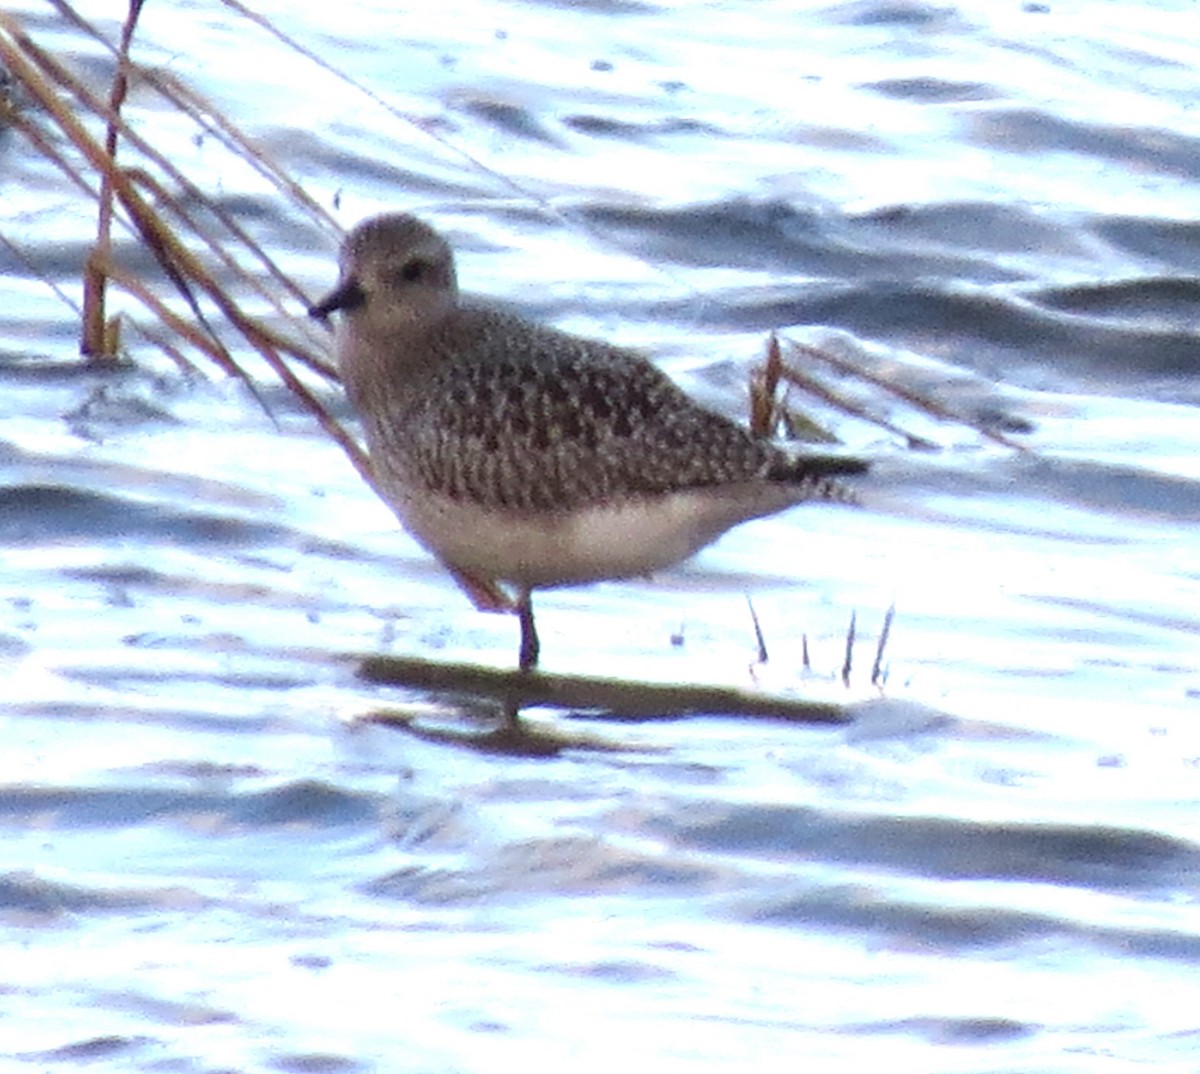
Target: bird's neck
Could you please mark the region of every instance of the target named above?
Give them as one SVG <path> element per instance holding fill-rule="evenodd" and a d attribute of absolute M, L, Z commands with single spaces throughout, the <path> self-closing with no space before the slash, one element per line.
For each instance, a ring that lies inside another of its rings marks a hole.
<path fill-rule="evenodd" d="M 422 378 L 423 371 L 432 364 L 431 332 L 416 326 L 389 326 L 386 331 L 373 330 L 370 326 L 350 322 L 344 325 L 337 342 L 337 352 L 339 371 L 346 391 L 355 407 L 364 415 L 409 393 Z"/>

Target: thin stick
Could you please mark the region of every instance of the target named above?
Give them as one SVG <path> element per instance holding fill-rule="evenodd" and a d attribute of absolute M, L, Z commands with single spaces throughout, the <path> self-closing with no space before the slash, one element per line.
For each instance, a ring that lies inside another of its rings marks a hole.
<path fill-rule="evenodd" d="M 757 663 L 766 664 L 769 658 L 761 625 L 751 598 L 750 594 L 746 593 L 745 595 L 753 626 L 757 645 Z"/>
<path fill-rule="evenodd" d="M 850 684 L 850 679 L 852 668 L 852 657 L 856 634 L 856 613 L 852 612 L 846 637 L 844 660 L 841 673 L 843 684 L 847 688 Z"/>
<path fill-rule="evenodd" d="M 878 642 L 870 680 L 873 686 L 882 686 L 883 675 L 882 670 L 882 664 L 884 653 L 886 647 L 895 613 L 895 604 L 893 603 L 886 612 Z"/>
<path fill-rule="evenodd" d="M 491 669 L 471 664 L 443 664 L 415 658 L 392 656 L 368 656 L 359 667 L 359 674 L 368 681 L 420 689 L 465 692 L 486 696 L 501 702 L 510 712 L 529 705 L 549 705 L 569 710 L 600 709 L 613 716 L 634 719 L 667 719 L 700 714 L 734 715 L 813 724 L 843 724 L 852 718 L 848 708 L 839 704 L 760 694 L 736 689 L 692 683 L 665 683 L 635 682 L 597 677 Z"/>

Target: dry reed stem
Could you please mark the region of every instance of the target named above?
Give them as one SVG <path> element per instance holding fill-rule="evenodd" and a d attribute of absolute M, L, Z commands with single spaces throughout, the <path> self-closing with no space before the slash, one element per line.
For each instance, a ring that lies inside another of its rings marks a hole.
<path fill-rule="evenodd" d="M 103 272 L 95 263 L 111 254 L 112 243 L 113 193 L 111 181 L 107 172 L 102 178 L 98 201 L 97 236 L 93 254 L 85 265 L 83 277 L 83 309 L 80 351 L 87 357 L 114 360 L 116 356 L 116 333 L 110 331 L 105 314 L 106 279 Z M 119 141 L 119 113 L 128 93 L 129 49 L 144 0 L 130 0 L 129 10 L 122 28 L 120 43 L 117 53 L 117 67 L 110 90 L 108 105 L 110 117 L 106 129 L 104 149 L 110 159 L 115 160 Z"/>
<path fill-rule="evenodd" d="M 923 394 L 864 369 L 852 362 L 820 348 L 789 339 L 788 343 L 795 351 L 823 362 L 842 373 L 865 381 L 896 397 L 935 418 L 971 428 L 984 437 L 1015 450 L 1027 452 L 1031 449 L 1001 433 L 987 427 Z M 864 409 L 846 400 L 850 413 L 856 413 L 872 423 L 906 437 L 914 447 L 934 446 L 928 441 L 898 429 L 885 420 L 867 413 Z M 809 383 L 816 383 L 792 366 L 785 364 L 785 377 L 810 391 Z M 832 401 L 841 398 L 827 389 L 823 389 Z M 841 401 L 834 404 L 842 407 Z"/>
<path fill-rule="evenodd" d="M 279 298 L 258 275 L 248 272 L 242 265 L 190 210 L 155 177 L 142 169 L 127 169 L 128 173 L 141 185 L 153 191 L 160 204 L 164 205 L 198 237 L 214 255 L 221 259 L 242 282 L 250 287 L 280 315 L 287 317 L 289 313 Z M 274 260 L 222 205 L 210 199 L 186 179 L 181 184 L 186 195 L 212 213 L 243 247 L 250 251 L 273 279 L 294 299 L 307 308 L 310 300 L 300 287 L 280 269 Z M 311 354 L 304 354 L 301 360 L 328 379 L 337 379 L 336 371 L 330 363 Z M 305 332 L 315 338 L 306 321 L 304 325 Z"/>
<path fill-rule="evenodd" d="M 208 249 L 243 283 L 248 283 L 256 294 L 270 304 L 277 314 L 288 319 L 290 314 L 276 295 L 256 276 L 248 274 L 236 257 L 219 241 L 206 231 L 202 224 L 150 174 L 140 169 L 126 169 L 126 175 L 140 186 L 150 190 L 161 204 L 165 204 L 176 217 L 190 228 L 193 233 L 203 239 Z M 277 348 L 286 350 L 292 357 L 327 379 L 338 380 L 338 375 L 332 363 L 297 342 L 274 336 Z M 286 283 L 288 290 L 307 307 L 309 299 L 296 285 L 271 263 L 272 267 Z M 242 229 L 235 225 L 232 229 L 238 238 L 242 239 Z M 243 244 L 258 248 L 247 236 Z M 222 208 L 221 216 L 227 215 Z"/>
<path fill-rule="evenodd" d="M 373 486 L 370 465 L 360 447 L 280 357 L 276 349 L 282 344 L 293 356 L 325 373 L 332 372 L 329 364 L 269 331 L 245 314 L 192 253 L 182 243 L 138 191 L 133 176 L 119 168 L 104 146 L 95 140 L 43 76 L 42 72 L 68 89 L 94 111 L 131 134 L 127 125 L 15 26 L 10 18 L 0 13 L 0 54 L 9 70 L 25 85 L 84 158 L 109 186 L 139 235 L 183 296 L 208 334 L 201 333 L 175 316 L 160 300 L 152 299 L 150 290 L 125 273 L 119 273 L 122 285 L 151 308 L 170 327 L 199 348 L 229 374 L 241 378 L 253 392 L 253 381 L 226 350 L 206 321 L 190 285 L 194 284 L 202 290 L 345 451 L 355 468 Z M 116 269 L 111 258 L 99 250 L 94 262 L 108 272 Z"/>
<path fill-rule="evenodd" d="M 90 111 L 108 123 L 111 130 L 119 130 L 128 142 L 159 167 L 193 199 L 204 205 L 255 255 L 269 274 L 303 304 L 308 305 L 307 296 L 283 273 L 269 256 L 232 218 L 220 205 L 214 202 L 176 167 L 133 129 L 110 106 L 95 95 L 51 56 L 17 30 L 12 35 L 22 48 L 55 83 L 62 86 Z M 213 236 L 200 226 L 164 188 L 144 170 L 128 171 L 129 176 L 140 176 L 171 209 L 186 222 L 211 251 L 234 267 L 238 276 L 274 305 L 279 314 L 287 315 L 281 304 L 265 287 L 256 275 L 246 272 Z M 107 175 L 117 166 L 105 146 L 99 157 L 79 144 L 80 133 L 72 129 L 63 129 L 68 138 L 82 150 L 111 188 Z M 299 347 L 293 356 L 328 379 L 337 378 L 332 365 L 311 351 Z M 40 84 L 30 87 L 42 104 L 47 105 L 47 96 L 58 97 L 52 87 L 39 79 Z M 106 159 L 111 163 L 111 168 L 100 162 Z M 57 118 L 57 111 L 47 108 Z"/>
<path fill-rule="evenodd" d="M 771 332 L 763 362 L 751 370 L 749 383 L 750 409 L 749 426 L 754 435 L 766 437 L 776 434 L 778 425 L 786 418 L 786 411 L 780 400 L 779 385 L 783 381 L 849 416 L 873 425 L 903 439 L 910 449 L 926 451 L 938 450 L 938 445 L 929 439 L 906 429 L 867 406 L 838 391 L 792 362 L 783 361 L 779 334 Z M 824 361 L 838 371 L 881 388 L 931 417 L 969 427 L 987 438 L 1022 451 L 1029 451 L 1027 447 L 928 397 L 819 348 L 787 338 L 783 340 L 793 352 Z"/>
<path fill-rule="evenodd" d="M 789 383 L 848 415 L 872 424 L 904 439 L 910 448 L 925 450 L 935 450 L 937 445 L 925 438 L 910 432 L 837 391 L 790 363 L 781 363 L 780 376 Z M 788 339 L 789 346 L 808 353 L 816 348 L 808 348 Z M 871 381 L 871 376 L 858 370 L 856 374 Z"/>
<path fill-rule="evenodd" d="M 762 364 L 752 369 L 750 377 L 750 402 L 749 429 L 756 437 L 767 438 L 774 434 L 779 418 L 780 405 L 778 395 L 780 373 L 782 362 L 778 336 L 774 331 L 769 336 L 765 358 Z"/>
<path fill-rule="evenodd" d="M 358 444 L 277 354 L 278 337 L 258 325 L 230 299 L 196 258 L 180 243 L 136 190 L 130 177 L 120 169 L 74 117 L 31 65 L 0 35 L 0 52 L 9 68 L 34 94 L 89 163 L 111 184 L 112 191 L 148 247 L 187 300 L 201 323 L 205 323 L 188 282 L 195 282 L 238 329 L 289 389 L 316 418 L 323 429 L 335 440 L 367 483 L 375 487 L 370 462 Z M 176 316 L 141 283 L 118 269 L 108 257 L 98 252 L 95 258 L 96 267 L 110 273 L 136 297 L 143 301 L 174 331 L 191 342 L 227 372 L 242 379 L 251 391 L 256 391 L 252 380 L 230 355 L 209 327 L 205 335 Z M 0 25 L 8 29 L 7 21 L 0 15 Z"/>

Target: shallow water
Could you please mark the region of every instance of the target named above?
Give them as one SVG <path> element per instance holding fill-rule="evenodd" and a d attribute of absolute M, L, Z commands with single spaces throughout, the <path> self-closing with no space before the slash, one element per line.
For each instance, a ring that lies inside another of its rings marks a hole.
<path fill-rule="evenodd" d="M 449 699 L 371 685 L 354 676 L 359 653 L 395 652 L 506 668 L 515 659 L 515 623 L 476 612 L 281 391 L 267 390 L 274 424 L 236 384 L 188 380 L 144 347 L 135 370 L 104 374 L 78 365 L 72 314 L 7 251 L 0 314 L 0 917 L 0 1059 L 14 1070 L 464 1071 L 573 1069 L 999 1071 L 1195 1070 L 1200 1049 L 1200 847 L 1194 822 L 1200 757 L 1198 368 L 1200 39 L 1191 2 L 987 3 L 461 3 L 262 7 L 280 26 L 446 140 L 442 145 L 210 2 L 146 7 L 139 54 L 194 82 L 248 129 L 347 224 L 386 206 L 419 211 L 452 235 L 466 287 L 563 326 L 644 347 L 699 397 L 741 414 L 746 371 L 771 328 L 857 357 L 980 415 L 1004 416 L 1024 452 L 893 406 L 896 423 L 943 446 L 930 453 L 850 419 L 836 431 L 877 464 L 861 491 L 866 510 L 810 508 L 742 527 L 689 563 L 652 580 L 544 594 L 538 608 L 546 670 L 740 686 L 849 702 L 853 719 L 839 728 L 713 717 L 628 723 L 538 708 L 526 720 L 554 749 L 490 753 L 445 736 L 476 727 Z M 333 280 L 332 243 L 140 90 L 129 109 L 317 295 Z M 55 282 L 74 290 L 90 214 L 16 136 L 0 140 L 0 221 Z M 27 28 L 105 85 L 109 61 L 45 8 L 23 3 Z M 867 685 L 876 631 L 896 603 L 882 692 Z M 851 612 L 861 635 L 849 690 L 837 678 Z M 745 593 L 760 618 L 771 660 L 759 666 Z M 383 708 L 416 720 L 414 730 L 356 718 Z"/>

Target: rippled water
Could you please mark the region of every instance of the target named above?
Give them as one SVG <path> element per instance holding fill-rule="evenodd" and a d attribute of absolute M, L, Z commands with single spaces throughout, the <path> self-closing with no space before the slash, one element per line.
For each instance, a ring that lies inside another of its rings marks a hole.
<path fill-rule="evenodd" d="M 771 327 L 877 366 L 1010 428 L 1022 451 L 893 406 L 896 423 L 943 446 L 931 453 L 848 419 L 837 432 L 877 462 L 859 510 L 812 508 L 742 527 L 688 564 L 653 580 L 545 594 L 539 606 L 546 669 L 743 687 L 848 702 L 850 722 L 823 727 L 725 717 L 617 722 L 542 707 L 526 714 L 536 750 L 472 749 L 473 718 L 447 698 L 368 684 L 354 675 L 360 654 L 390 652 L 507 668 L 515 659 L 515 624 L 476 612 L 281 391 L 267 390 L 274 423 L 234 384 L 188 380 L 144 347 L 136 368 L 105 374 L 78 364 L 72 314 L 7 251 L 0 317 L 0 1058 L 6 1069 L 315 1071 L 670 1070 L 1194 1071 L 1200 1055 L 1199 659 L 1200 368 L 1200 40 L 1192 1 L 1069 3 L 486 3 L 263 6 L 279 26 L 442 138 L 440 143 L 208 0 L 170 6 L 150 0 L 138 55 L 195 82 L 348 224 L 385 206 L 419 211 L 451 234 L 466 287 L 567 327 L 642 346 L 701 398 L 740 414 L 746 373 Z M 142 90 L 129 109 L 317 295 L 333 278 L 332 244 Z M 73 292 L 91 228 L 88 208 L 11 133 L 0 140 L 0 224 L 55 282 Z M 25 26 L 105 86 L 110 61 L 46 7 L 24 2 Z M 884 690 L 866 684 L 876 631 L 896 602 Z M 861 635 L 850 689 L 837 680 L 850 613 Z M 771 658 L 759 666 L 745 594 L 752 596 Z M 411 728 L 356 718 L 383 708 L 415 721 Z"/>

